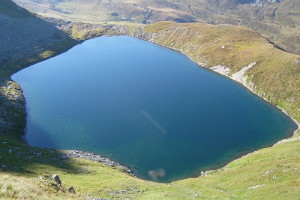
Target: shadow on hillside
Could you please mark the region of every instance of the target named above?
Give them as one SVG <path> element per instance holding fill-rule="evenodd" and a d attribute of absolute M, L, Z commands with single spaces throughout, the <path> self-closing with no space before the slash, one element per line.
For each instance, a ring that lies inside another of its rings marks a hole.
<path fill-rule="evenodd" d="M 59 174 L 58 170 L 59 171 L 63 171 L 74 174 L 81 173 L 81 169 L 70 162 L 63 153 L 57 150 L 37 147 L 32 147 L 24 143 L 24 142 L 1 135 L 0 138 L 0 172 L 12 172 L 21 174 L 44 175 Z M 52 142 L 45 138 L 48 137 L 44 134 L 43 134 L 44 139 L 51 143 Z"/>
<path fill-rule="evenodd" d="M 23 67 L 25 67 L 46 57 L 49 57 L 50 54 L 56 54 L 65 51 L 77 42 L 74 39 L 70 38 L 68 34 L 58 29 L 55 24 L 60 22 L 51 23 L 32 14 L 26 10 L 18 6 L 10 0 L 4 2 L 0 2 L 0 25 L 1 29 L 0 34 L 0 68 L 1 72 L 0 79 L 4 76 L 9 76 L 14 72 Z M 61 23 L 68 27 L 67 22 Z"/>
<path fill-rule="evenodd" d="M 41 148 L 30 147 L 21 139 L 24 134 L 26 121 L 25 102 L 22 97 L 22 93 L 16 84 L 10 81 L 10 76 L 15 72 L 30 65 L 67 50 L 77 43 L 75 39 L 70 38 L 68 34 L 58 29 L 56 25 L 39 18 L 26 10 L 18 6 L 10 0 L 0 1 L 0 25 L 1 29 L 0 34 L 0 123 L 0 171 L 4 171 L 22 173 L 35 173 L 42 170 L 32 168 L 37 164 L 42 164 L 43 167 L 50 166 L 57 167 L 75 173 L 79 170 L 61 158 L 60 151 Z"/>

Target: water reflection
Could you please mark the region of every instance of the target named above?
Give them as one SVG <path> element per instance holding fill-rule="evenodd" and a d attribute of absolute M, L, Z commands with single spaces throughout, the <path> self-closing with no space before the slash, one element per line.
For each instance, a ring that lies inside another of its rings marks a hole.
<path fill-rule="evenodd" d="M 166 171 L 162 168 L 155 170 L 150 170 L 149 169 L 148 174 L 154 181 L 158 181 L 158 180 L 165 177 L 166 173 Z"/>
<path fill-rule="evenodd" d="M 167 135 L 167 131 L 152 117 L 149 113 L 143 110 L 140 110 L 140 112 L 152 125 L 164 135 Z"/>

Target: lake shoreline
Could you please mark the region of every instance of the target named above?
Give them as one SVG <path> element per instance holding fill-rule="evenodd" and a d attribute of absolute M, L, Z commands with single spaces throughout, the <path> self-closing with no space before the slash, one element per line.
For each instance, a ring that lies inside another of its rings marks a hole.
<path fill-rule="evenodd" d="M 130 168 L 116 161 L 114 161 L 106 157 L 103 157 L 102 155 L 90 152 L 81 151 L 77 150 L 62 150 L 66 153 L 62 154 L 61 153 L 61 158 L 65 159 L 68 158 L 77 158 L 84 159 L 88 160 L 102 163 L 108 166 L 118 168 L 120 169 L 131 176 L 136 177 L 137 177 Z"/>
<path fill-rule="evenodd" d="M 233 81 L 237 83 L 245 88 L 253 94 L 266 102 L 271 105 L 275 108 L 279 110 L 287 116 L 296 124 L 298 128 L 294 131 L 293 132 L 292 136 L 296 136 L 297 133 L 300 129 L 300 122 L 299 122 L 286 111 L 286 110 L 279 106 L 274 104 L 271 102 L 266 98 L 256 92 L 251 85 L 246 83 L 235 79 L 233 77 L 221 72 L 212 69 L 217 66 L 209 67 L 204 63 L 200 62 L 199 62 L 195 60 L 190 56 L 179 49 L 165 45 L 159 44 L 161 43 L 155 42 L 151 37 L 150 39 L 146 39 L 143 37 L 136 37 L 135 35 L 131 35 L 124 35 L 144 40 L 145 41 L 161 46 L 177 52 L 186 56 L 200 67 L 222 76 L 228 78 Z M 227 67 L 225 66 L 221 66 L 225 68 Z M 242 76 L 244 75 L 243 73 Z M 240 77 L 243 78 L 245 77 Z"/>
<path fill-rule="evenodd" d="M 300 125 L 298 121 L 288 114 L 289 113 L 282 108 L 273 104 L 269 101 L 254 91 L 252 90 L 250 86 L 242 83 L 233 79 L 231 76 L 227 76 L 221 73 L 215 71 L 210 68 L 209 68 L 202 63 L 197 62 L 194 60 L 188 55 L 178 49 L 167 46 L 162 45 L 149 40 L 137 37 L 134 38 L 142 39 L 146 41 L 151 42 L 160 46 L 162 46 L 176 51 L 186 56 L 194 62 L 200 67 L 202 67 L 209 70 L 224 76 L 233 80 L 252 92 L 254 94 L 267 102 L 278 109 L 286 115 L 295 122 L 295 123 L 298 127 L 293 133 L 294 137 L 296 135 L 298 130 L 300 129 Z M 252 152 L 243 154 L 243 155 L 237 157 L 239 158 L 233 158 L 235 159 L 228 161 L 225 165 L 221 165 L 223 166 L 217 168 L 221 169 L 220 168 L 237 159 L 248 155 L 257 151 L 261 149 L 259 149 Z M 275 145 L 281 142 L 291 138 L 289 135 L 286 139 L 281 140 L 270 146 L 270 147 Z M 79 158 L 82 158 L 90 160 L 89 157 L 90 156 L 82 156 Z M 65 51 L 58 53 L 57 55 L 64 52 Z M 24 95 L 22 91 L 22 95 L 24 99 Z M 129 34 L 128 34 L 127 36 L 133 36 Z M 99 156 L 99 155 L 94 154 L 94 155 Z M 118 165 L 122 166 L 121 164 Z M 218 169 L 214 169 L 217 170 L 219 170 Z M 78 44 L 74 45 L 75 46 Z M 26 100 L 25 103 L 26 105 Z M 84 151 L 83 154 L 85 153 Z"/>

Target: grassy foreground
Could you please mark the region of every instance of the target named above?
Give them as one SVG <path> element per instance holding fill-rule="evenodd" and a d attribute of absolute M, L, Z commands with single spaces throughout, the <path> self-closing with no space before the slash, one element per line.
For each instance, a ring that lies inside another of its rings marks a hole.
<path fill-rule="evenodd" d="M 70 199 L 74 198 L 83 199 L 91 198 L 122 199 L 221 199 L 290 199 L 299 199 L 300 183 L 300 154 L 299 156 L 300 142 L 300 136 L 294 136 L 295 142 L 293 140 L 276 145 L 270 148 L 266 148 L 250 154 L 234 161 L 219 170 L 211 171 L 200 177 L 187 179 L 178 181 L 168 184 L 151 182 L 138 179 L 126 174 L 117 168 L 110 167 L 100 163 L 79 159 L 68 159 L 64 160 L 60 158 L 60 152 L 56 150 L 41 148 L 33 148 L 9 138 L 5 137 L 0 137 L 1 172 L 0 179 L 0 199 Z M 58 187 L 50 177 L 53 174 L 58 174 L 62 181 L 62 188 Z M 69 194 L 67 188 L 71 186 L 75 187 L 77 194 Z"/>
<path fill-rule="evenodd" d="M 51 149 L 31 147 L 12 137 L 0 135 L 0 199 L 91 199 L 95 198 L 114 199 L 239 199 L 299 199 L 300 183 L 300 131 L 296 135 L 285 142 L 249 154 L 230 163 L 221 169 L 207 172 L 201 177 L 182 180 L 167 184 L 161 183 L 155 183 L 138 179 L 123 172 L 119 169 L 96 162 L 70 158 L 65 160 L 60 157 L 61 151 Z M 147 34 L 143 38 L 171 48 L 177 49 L 189 56 L 199 63 L 203 63 L 208 67 L 218 65 L 223 65 L 229 67 L 233 73 L 253 62 L 258 63 L 247 72 L 252 81 L 257 87 L 257 92 L 266 93 L 268 100 L 284 108 L 295 118 L 299 120 L 299 109 L 300 105 L 299 92 L 299 82 L 300 66 L 297 61 L 299 56 L 289 54 L 275 48 L 264 39 L 247 28 L 228 26 L 215 26 L 200 24 L 159 23 L 154 25 L 144 27 L 142 32 Z M 25 61 L 12 70 L 7 68 L 7 75 L 19 68 L 28 64 L 54 55 L 60 52 L 48 51 L 31 60 Z M 62 181 L 62 187 L 58 187 L 50 177 L 53 174 L 58 174 Z M 67 190 L 72 185 L 75 189 L 77 194 L 69 194 Z M 139 38 L 137 29 L 132 28 L 132 34 Z M 76 37 L 80 37 L 80 32 L 76 32 Z"/>

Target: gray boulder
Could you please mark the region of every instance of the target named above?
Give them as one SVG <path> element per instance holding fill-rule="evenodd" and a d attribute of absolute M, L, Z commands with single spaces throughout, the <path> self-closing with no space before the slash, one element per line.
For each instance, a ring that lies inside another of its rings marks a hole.
<path fill-rule="evenodd" d="M 76 193 L 74 187 L 73 188 L 72 186 L 68 188 L 68 192 L 71 194 L 75 194 Z"/>
<path fill-rule="evenodd" d="M 62 183 L 58 175 L 54 174 L 50 177 L 59 185 L 57 186 L 61 186 L 61 182 Z"/>

